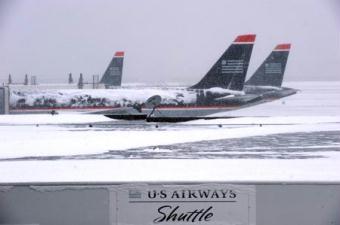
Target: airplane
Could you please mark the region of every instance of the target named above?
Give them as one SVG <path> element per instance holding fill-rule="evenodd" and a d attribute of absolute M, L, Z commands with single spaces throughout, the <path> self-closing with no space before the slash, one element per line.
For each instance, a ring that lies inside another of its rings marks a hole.
<path fill-rule="evenodd" d="M 272 52 L 261 65 L 256 71 L 252 77 L 246 82 L 244 90 L 247 95 L 253 94 L 260 95 L 261 101 L 256 102 L 259 104 L 265 102 L 271 101 L 292 95 L 297 93 L 298 90 L 281 86 L 291 46 L 292 45 L 288 43 L 277 45 Z"/>
<path fill-rule="evenodd" d="M 297 90 L 291 88 L 281 87 L 291 45 L 289 44 L 278 44 L 247 82 L 244 81 L 248 66 L 253 44 L 255 40 L 255 35 L 243 35 L 236 38 L 233 43 L 213 66 L 200 82 L 182 91 L 182 96 L 185 93 L 195 95 L 192 101 L 172 101 L 166 100 L 160 95 L 155 95 L 149 98 L 144 104 L 134 105 L 131 107 L 121 107 L 110 111 L 110 113 L 105 115 L 110 118 L 127 120 L 144 119 L 151 122 L 179 122 L 197 119 L 208 119 L 225 118 L 221 117 L 208 116 L 215 113 L 238 109 L 263 103 L 296 94 Z"/>
<path fill-rule="evenodd" d="M 113 109 L 106 112 L 105 115 L 111 118 L 120 119 L 149 119 L 164 121 L 183 121 L 204 116 L 215 113 L 229 110 L 234 107 L 223 103 L 222 99 L 231 97 L 244 95 L 243 88 L 256 35 L 250 34 L 237 36 L 234 41 L 199 82 L 189 88 L 171 90 L 171 88 L 167 89 L 170 93 L 172 90 L 172 97 L 165 93 L 157 94 L 153 95 L 141 104 L 136 103 L 128 105 L 123 105 L 119 104 L 113 107 Z"/>
<path fill-rule="evenodd" d="M 275 47 L 271 53 L 259 67 L 251 77 L 245 83 L 243 91 L 245 92 L 245 95 L 237 97 L 238 96 L 224 100 L 224 104 L 236 104 L 238 108 L 242 108 L 251 106 L 271 101 L 285 97 L 295 94 L 298 91 L 295 89 L 285 87 L 281 87 L 286 66 L 291 46 L 291 44 L 285 44 L 280 44 Z"/>

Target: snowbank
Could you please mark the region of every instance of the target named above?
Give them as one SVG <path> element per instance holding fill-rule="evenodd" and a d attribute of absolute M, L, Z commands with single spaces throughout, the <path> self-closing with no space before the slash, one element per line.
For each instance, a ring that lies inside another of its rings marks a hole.
<path fill-rule="evenodd" d="M 12 109 L 29 108 L 74 107 L 92 107 L 115 106 L 132 106 L 136 104 L 140 104 L 146 102 L 147 99 L 155 95 L 161 95 L 163 103 L 172 104 L 184 104 L 196 102 L 196 93 L 192 91 L 191 92 L 183 91 L 180 89 L 157 89 L 153 88 L 145 89 L 136 89 L 123 88 L 119 89 L 90 89 L 82 90 L 76 89 L 54 90 L 27 90 L 23 91 L 17 90 L 11 91 L 10 96 L 10 106 Z"/>

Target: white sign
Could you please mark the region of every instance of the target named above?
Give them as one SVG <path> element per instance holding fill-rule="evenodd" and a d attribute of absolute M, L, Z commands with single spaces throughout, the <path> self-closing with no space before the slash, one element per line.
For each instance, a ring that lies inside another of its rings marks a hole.
<path fill-rule="evenodd" d="M 112 224 L 147 225 L 192 224 L 212 225 L 219 224 L 221 225 L 230 224 L 244 225 L 255 224 L 255 187 L 251 185 L 210 184 L 194 185 L 141 185 L 125 185 L 111 192 L 112 207 L 111 208 L 113 215 Z"/>

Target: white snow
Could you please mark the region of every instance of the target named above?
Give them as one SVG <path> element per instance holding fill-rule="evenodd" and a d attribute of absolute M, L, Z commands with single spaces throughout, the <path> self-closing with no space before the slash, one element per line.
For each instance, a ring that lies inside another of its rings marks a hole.
<path fill-rule="evenodd" d="M 158 129 L 145 131 L 143 130 L 117 130 L 90 128 L 74 128 L 47 126 L 0 126 L 1 158 L 12 158 L 32 156 L 57 156 L 83 154 L 92 154 L 103 153 L 112 150 L 122 150 L 131 148 L 151 146 L 152 145 L 164 145 L 199 141 L 204 140 L 214 140 L 230 138 L 239 138 L 260 135 L 265 135 L 281 133 L 324 131 L 340 131 L 340 126 L 337 124 L 301 124 L 299 125 L 275 125 L 236 127 L 231 128 L 227 127 L 220 128 L 216 127 L 198 127 L 190 129 L 156 130 Z"/>
<path fill-rule="evenodd" d="M 245 94 L 244 91 L 238 91 L 227 89 L 222 88 L 218 87 L 214 87 L 214 88 L 205 89 L 205 92 L 209 92 L 219 94 L 226 94 L 239 95 L 243 95 Z"/>
<path fill-rule="evenodd" d="M 112 121 L 113 120 L 103 115 L 88 114 L 70 113 L 67 114 L 58 114 L 54 115 L 48 114 L 31 114 L 9 115 L 0 115 L 0 126 L 9 125 L 9 126 L 14 125 L 37 125 L 58 124 L 74 124 L 83 123 L 87 124 L 91 123 Z M 18 130 L 20 128 L 15 128 Z"/>
<path fill-rule="evenodd" d="M 22 90 L 24 91 L 15 90 L 10 93 L 10 104 L 12 108 L 25 106 L 26 107 L 44 107 L 48 106 L 52 107 L 68 107 L 91 106 L 111 106 L 119 104 L 122 106 L 130 105 L 144 103 L 149 98 L 155 95 L 160 95 L 162 99 L 162 102 L 170 103 L 177 102 L 191 103 L 196 101 L 196 93 L 192 91 L 190 92 L 174 88 L 169 89 L 163 88 L 140 88 L 136 89 L 126 88 L 120 88 L 118 89 L 82 89 L 84 90 L 76 89 L 52 90 Z"/>
<path fill-rule="evenodd" d="M 219 124 L 224 125 L 222 124 L 231 125 L 291 125 L 306 124 L 310 124 L 333 123 L 340 123 L 340 116 L 286 116 L 268 117 L 264 117 L 258 116 L 260 117 L 244 117 L 228 119 L 201 120 L 196 120 L 183 123 L 186 124 L 196 124 L 194 125 L 203 124 Z"/>
<path fill-rule="evenodd" d="M 207 160 L 97 160 L 84 160 L 44 161 L 0 162 L 0 182 L 5 183 L 31 182 L 35 183 L 48 182 L 54 183 L 63 182 L 153 182 L 258 182 L 281 182 L 285 183 L 296 182 L 312 183 L 329 182 L 339 182 L 340 178 L 339 167 L 339 154 L 331 160 L 327 159 L 309 160 L 253 160 L 249 159 L 235 160 L 225 160 L 221 159 Z"/>
<path fill-rule="evenodd" d="M 164 103 L 172 104 L 181 103 L 187 104 L 196 102 L 196 92 L 192 90 L 188 90 L 181 87 L 153 87 L 155 88 L 147 87 L 135 87 L 137 88 L 122 87 L 124 88 L 110 89 L 30 89 L 23 90 L 17 89 L 11 90 L 10 97 L 10 104 L 11 108 L 16 109 L 31 107 L 39 108 L 44 107 L 64 107 L 97 106 L 108 106 L 119 105 L 124 106 L 144 103 L 149 98 L 155 95 L 161 96 L 163 104 Z M 236 91 L 215 87 L 204 91 L 216 94 L 223 94 L 244 95 L 244 91 Z"/>

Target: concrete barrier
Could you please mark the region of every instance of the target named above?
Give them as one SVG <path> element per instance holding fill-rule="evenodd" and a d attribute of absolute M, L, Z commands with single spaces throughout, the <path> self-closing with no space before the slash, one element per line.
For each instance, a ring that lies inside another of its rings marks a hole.
<path fill-rule="evenodd" d="M 178 183 L 163 183 L 99 184 L 21 184 L 17 185 L 7 184 L 0 185 L 0 224 L 46 224 L 50 225 L 65 224 L 79 225 L 94 224 L 112 225 L 125 224 L 200 224 L 204 225 L 227 224 L 236 224 L 285 225 L 289 224 L 310 225 L 340 225 L 340 183 L 291 183 L 287 184 L 279 183 L 220 183 L 192 183 L 188 184 Z"/>

